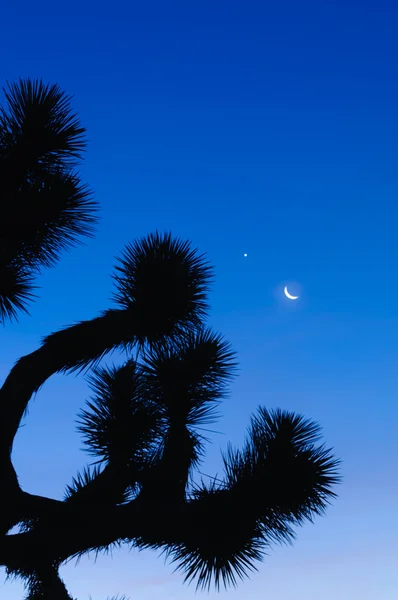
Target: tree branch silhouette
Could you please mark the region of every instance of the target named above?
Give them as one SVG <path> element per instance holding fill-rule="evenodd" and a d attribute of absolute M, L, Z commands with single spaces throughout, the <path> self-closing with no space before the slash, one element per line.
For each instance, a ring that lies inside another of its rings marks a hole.
<path fill-rule="evenodd" d="M 236 356 L 224 338 L 206 326 L 212 270 L 206 259 L 186 241 L 156 232 L 126 246 L 115 266 L 113 305 L 91 320 L 79 322 L 47 336 L 38 349 L 17 361 L 0 388 L 0 563 L 10 575 L 21 577 L 29 590 L 26 600 L 71 600 L 58 569 L 68 560 L 91 551 L 101 552 L 116 545 L 162 550 L 190 582 L 194 579 L 200 588 L 235 585 L 252 571 L 272 543 L 293 541 L 296 527 L 324 513 L 339 481 L 338 464 L 331 450 L 322 445 L 319 426 L 299 415 L 280 410 L 270 411 L 261 406 L 252 417 L 243 449 L 228 448 L 223 458 L 224 474 L 207 485 L 197 480 L 208 440 L 201 433 L 218 418 L 217 408 L 228 392 L 228 385 L 236 373 Z M 42 268 L 52 266 L 64 250 L 92 231 L 95 207 L 73 167 L 84 146 L 80 124 L 70 109 L 70 100 L 58 87 L 28 80 L 8 87 L 6 98 L 9 108 L 0 110 L 0 189 L 4 219 L 0 227 L 0 321 L 15 318 L 31 298 L 35 274 Z M 53 374 L 87 373 L 92 395 L 78 415 L 78 428 L 88 452 L 95 461 L 72 479 L 62 500 L 35 495 L 21 489 L 12 460 L 12 446 L 31 398 Z M 117 349 L 127 358 L 120 366 L 103 365 L 103 359 Z"/>

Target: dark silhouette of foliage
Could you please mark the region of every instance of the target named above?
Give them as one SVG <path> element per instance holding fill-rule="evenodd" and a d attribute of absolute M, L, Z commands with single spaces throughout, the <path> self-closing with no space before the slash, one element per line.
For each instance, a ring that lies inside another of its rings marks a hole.
<path fill-rule="evenodd" d="M 236 371 L 236 356 L 225 339 L 206 326 L 207 294 L 213 274 L 208 262 L 187 242 L 156 232 L 126 247 L 115 267 L 115 304 L 90 320 L 78 323 L 45 337 L 40 347 L 14 364 L 0 391 L 0 478 L 1 500 L 0 523 L 0 563 L 10 576 L 22 577 L 28 589 L 27 600 L 72 600 L 59 576 L 59 567 L 69 559 L 92 551 L 101 552 L 120 544 L 163 551 L 189 581 L 195 580 L 199 587 L 233 585 L 254 570 L 272 543 L 293 541 L 296 527 L 322 514 L 335 495 L 334 486 L 339 482 L 337 459 L 320 441 L 320 429 L 314 422 L 289 412 L 262 408 L 252 417 L 243 450 L 228 448 L 224 456 L 224 476 L 207 484 L 197 478 L 207 443 L 203 428 L 218 418 L 217 410 Z M 72 168 L 83 147 L 81 127 L 69 107 L 69 99 L 55 86 L 47 86 L 40 82 L 21 81 L 6 91 L 8 109 L 1 112 L 0 163 L 2 199 L 1 254 L 0 317 L 4 320 L 25 309 L 33 287 L 32 279 L 39 268 L 52 265 L 63 249 L 91 230 L 94 206 Z M 34 495 L 21 489 L 11 459 L 12 444 L 31 397 L 54 374 L 85 370 L 93 394 L 78 416 L 78 427 L 92 462 L 68 484 L 63 501 Z M 123 365 L 97 364 L 116 348 L 127 356 Z"/>
<path fill-rule="evenodd" d="M 70 98 L 56 85 L 46 85 L 40 81 L 32 81 L 28 79 L 9 85 L 5 91 L 6 107 L 0 107 L 0 188 L 1 208 L 0 231 L 0 322 L 17 318 L 18 312 L 27 310 L 27 306 L 33 298 L 33 279 L 41 269 L 53 266 L 63 251 L 77 243 L 82 236 L 92 235 L 96 206 L 87 187 L 82 184 L 75 170 L 76 162 L 81 156 L 85 146 L 84 131 L 70 106 Z"/>

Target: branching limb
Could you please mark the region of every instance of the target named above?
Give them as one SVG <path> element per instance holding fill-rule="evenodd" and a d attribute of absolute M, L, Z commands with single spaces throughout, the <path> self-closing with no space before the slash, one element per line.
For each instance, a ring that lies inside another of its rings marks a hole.
<path fill-rule="evenodd" d="M 201 488 L 196 491 L 193 498 L 182 503 L 147 503 L 139 496 L 128 504 L 115 507 L 96 504 L 82 506 L 65 503 L 57 516 L 39 524 L 27 533 L 7 536 L 0 542 L 0 563 L 11 569 L 23 565 L 26 570 L 34 570 L 37 563 L 62 562 L 74 555 L 96 548 L 102 548 L 124 540 L 143 548 L 163 548 L 185 573 L 188 580 L 196 578 L 198 585 L 208 587 L 213 580 L 217 586 L 231 584 L 255 568 L 255 564 L 272 541 L 291 541 L 294 536 L 293 527 L 322 513 L 334 495 L 331 487 L 339 481 L 336 472 L 337 463 L 330 451 L 316 445 L 320 429 L 313 423 L 293 414 L 280 411 L 270 413 L 262 409 L 253 420 L 246 445 L 241 452 L 230 452 L 226 458 L 226 480 L 220 487 Z"/>
<path fill-rule="evenodd" d="M 108 310 L 99 317 L 67 328 L 45 338 L 41 348 L 19 360 L 11 371 L 0 391 L 0 464 L 8 468 L 7 458 L 10 454 L 14 438 L 31 396 L 55 373 L 83 369 L 99 360 L 107 353 L 119 347 L 129 348 L 136 344 L 155 344 L 169 337 L 180 336 L 194 328 L 200 327 L 207 311 L 206 294 L 211 276 L 211 270 L 204 258 L 192 250 L 188 242 L 172 239 L 170 234 L 161 235 L 157 233 L 128 246 L 120 261 L 115 278 L 117 289 L 115 299 L 122 308 Z M 0 485 L 4 476 L 0 472 Z"/>

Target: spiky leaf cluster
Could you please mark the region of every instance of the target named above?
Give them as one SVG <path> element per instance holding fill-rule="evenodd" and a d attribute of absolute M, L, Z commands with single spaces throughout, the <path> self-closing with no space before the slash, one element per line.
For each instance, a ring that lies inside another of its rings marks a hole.
<path fill-rule="evenodd" d="M 294 526 L 323 513 L 334 494 L 331 488 L 340 481 L 336 470 L 339 462 L 332 456 L 332 451 L 318 445 L 320 430 L 316 424 L 298 415 L 279 410 L 271 411 L 261 408 L 252 419 L 245 445 L 241 451 L 230 448 L 224 457 L 225 475 L 224 480 L 213 481 L 211 485 L 202 484 L 195 489 L 191 497 L 191 507 L 173 535 L 179 542 L 160 544 L 171 558 L 185 574 L 187 580 L 196 580 L 198 587 L 209 588 L 213 582 L 216 587 L 234 585 L 251 571 L 256 570 L 256 564 L 273 542 L 291 542 L 295 536 Z"/>
<path fill-rule="evenodd" d="M 156 232 L 127 246 L 118 261 L 114 277 L 116 288 L 114 299 L 124 309 L 133 308 L 139 319 L 143 338 L 153 337 L 161 330 L 163 336 L 171 332 L 178 333 L 199 327 L 208 311 L 206 297 L 212 270 L 203 255 L 199 255 L 188 242 L 172 237 L 170 233 L 162 235 Z"/>
<path fill-rule="evenodd" d="M 89 378 L 89 382 L 96 395 L 88 403 L 88 408 L 80 413 L 79 429 L 82 433 L 89 452 L 101 460 L 117 464 L 128 465 L 132 462 L 140 466 L 145 461 L 160 433 L 161 425 L 161 417 L 159 409 L 149 396 L 146 379 L 142 374 L 142 370 L 135 361 L 130 360 L 120 368 L 113 367 L 96 369 Z"/>
<path fill-rule="evenodd" d="M 299 415 L 281 410 L 270 411 L 262 407 L 252 419 L 245 446 L 241 451 L 230 448 L 224 457 L 224 463 L 227 485 L 235 497 L 237 502 L 250 502 L 253 507 L 257 507 L 259 518 L 267 528 L 274 522 L 278 525 L 275 532 L 280 531 L 290 537 L 290 530 L 285 528 L 288 523 L 300 524 L 306 519 L 311 520 L 313 515 L 322 514 L 335 494 L 330 490 L 338 481 L 338 461 L 333 457 L 332 450 L 316 444 L 320 441 L 320 429 L 317 424 Z M 284 527 L 280 530 L 279 526 L 284 521 Z"/>
<path fill-rule="evenodd" d="M 179 419 L 187 425 L 201 425 L 211 423 L 215 417 L 214 409 L 225 394 L 226 390 L 225 385 L 234 374 L 235 366 L 235 355 L 230 346 L 221 336 L 206 328 L 201 328 L 189 334 L 178 340 L 155 346 L 145 353 L 143 359 L 143 370 L 150 390 L 156 400 L 163 408 L 168 418 L 175 420 Z"/>
<path fill-rule="evenodd" d="M 87 188 L 73 169 L 85 146 L 84 129 L 71 108 L 70 99 L 57 85 L 46 85 L 42 81 L 26 79 L 9 85 L 4 91 L 6 103 L 0 111 L 0 320 L 15 319 L 20 311 L 27 311 L 27 307 L 32 298 L 33 279 L 40 269 L 53 266 L 63 252 L 79 242 L 82 236 L 91 236 L 95 221 L 96 204 Z"/>

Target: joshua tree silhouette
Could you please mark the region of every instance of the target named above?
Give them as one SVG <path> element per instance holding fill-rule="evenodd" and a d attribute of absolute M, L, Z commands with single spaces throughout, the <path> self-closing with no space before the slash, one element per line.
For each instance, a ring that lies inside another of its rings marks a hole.
<path fill-rule="evenodd" d="M 235 356 L 226 340 L 206 326 L 208 286 L 213 273 L 204 256 L 184 241 L 157 232 L 127 246 L 114 269 L 114 305 L 93 318 L 47 336 L 37 350 L 17 361 L 0 389 L 0 475 L 1 489 L 0 534 L 0 563 L 10 575 L 21 576 L 27 584 L 29 600 L 71 600 L 57 570 L 70 557 L 124 543 L 141 548 L 163 549 L 189 579 L 204 587 L 234 584 L 252 570 L 270 543 L 294 539 L 294 527 L 322 513 L 335 495 L 333 488 L 338 481 L 338 462 L 320 442 L 320 427 L 301 416 L 280 410 L 270 411 L 260 407 L 252 418 L 243 450 L 228 449 L 223 458 L 225 475 L 207 485 L 196 476 L 206 443 L 202 428 L 217 417 L 216 411 L 236 367 Z M 0 319 L 4 322 L 17 317 L 33 298 L 34 273 L 53 265 L 65 249 L 93 230 L 96 206 L 75 170 L 75 161 L 84 149 L 84 130 L 71 110 L 69 98 L 56 86 L 46 86 L 40 81 L 22 80 L 6 88 L 6 106 L 0 111 L 0 164 L 2 203 L 0 230 Z M 30 399 L 52 374 L 87 371 L 93 395 L 79 415 L 79 428 L 89 452 L 97 461 L 73 479 L 63 500 L 33 495 L 21 489 L 11 459 L 13 441 Z M 126 362 L 118 366 L 104 365 L 103 358 L 116 348 L 125 354 Z"/>

